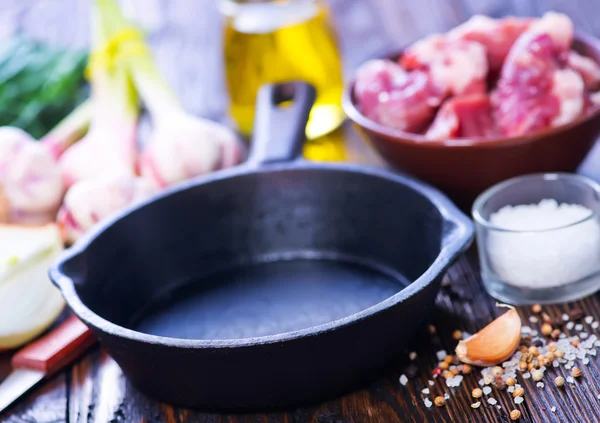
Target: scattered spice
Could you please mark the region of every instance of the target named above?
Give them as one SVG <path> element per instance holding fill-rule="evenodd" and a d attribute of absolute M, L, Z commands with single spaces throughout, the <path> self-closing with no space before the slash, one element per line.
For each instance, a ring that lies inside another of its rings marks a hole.
<path fill-rule="evenodd" d="M 494 381 L 493 385 L 496 389 L 500 390 L 504 390 L 507 388 L 507 384 L 505 380 L 501 377 L 499 377 Z"/>
<path fill-rule="evenodd" d="M 536 314 L 539 314 L 542 310 L 542 306 L 539 304 L 534 304 L 532 307 L 532 312 Z"/>
<path fill-rule="evenodd" d="M 544 375 L 544 372 L 536 369 L 531 372 L 531 376 L 533 380 L 537 382 L 542 380 Z"/>
<path fill-rule="evenodd" d="M 514 386 L 516 383 L 516 379 L 512 377 L 508 377 L 510 378 L 507 378 L 506 383 L 508 386 Z"/>
<path fill-rule="evenodd" d="M 535 346 L 531 346 L 529 349 L 529 353 L 533 356 L 535 356 L 539 355 L 539 351 L 537 347 Z"/>
<path fill-rule="evenodd" d="M 578 308 L 572 309 L 569 313 L 570 320 L 576 321 L 581 320 L 584 316 L 584 314 L 582 310 Z"/>
<path fill-rule="evenodd" d="M 558 348 L 554 353 L 555 357 L 559 358 L 563 358 L 564 356 L 564 352 L 562 350 L 558 350 Z"/>
<path fill-rule="evenodd" d="M 462 338 L 462 331 L 458 330 L 456 330 L 452 333 L 452 337 L 456 340 L 461 340 Z"/>
<path fill-rule="evenodd" d="M 472 408 L 475 409 L 479 408 L 481 404 L 481 402 L 477 401 L 479 402 L 476 402 L 472 404 L 471 405 Z"/>
<path fill-rule="evenodd" d="M 581 376 L 582 375 L 582 371 L 577 367 L 573 367 L 571 370 L 571 375 L 576 378 Z"/>
<path fill-rule="evenodd" d="M 521 415 L 521 413 L 519 410 L 515 409 L 510 412 L 510 416 L 511 420 L 515 421 L 520 419 Z"/>
<path fill-rule="evenodd" d="M 439 365 L 438 367 L 443 370 L 448 370 L 449 368 L 449 363 L 445 362 L 447 361 L 442 361 L 443 362 L 439 363 Z"/>
<path fill-rule="evenodd" d="M 524 389 L 520 387 L 517 387 L 513 392 L 513 396 L 516 397 L 522 397 L 524 394 Z"/>
<path fill-rule="evenodd" d="M 541 331 L 543 335 L 548 336 L 553 332 L 553 330 L 552 326 L 548 323 L 544 323 L 541 327 Z"/>
<path fill-rule="evenodd" d="M 444 361 L 449 364 L 451 364 L 453 361 L 453 359 L 451 355 L 446 355 L 448 356 L 444 357 Z"/>
<path fill-rule="evenodd" d="M 472 371 L 472 366 L 468 364 L 463 364 L 461 370 L 463 374 L 470 374 Z"/>
<path fill-rule="evenodd" d="M 556 339 L 560 337 L 561 333 L 562 332 L 558 329 L 554 329 L 551 333 L 552 338 Z"/>
<path fill-rule="evenodd" d="M 577 347 L 578 346 L 580 341 L 579 338 L 576 338 L 572 340 L 571 343 L 574 347 Z"/>
<path fill-rule="evenodd" d="M 552 319 L 551 318 L 549 314 L 545 312 L 542 313 L 542 318 L 544 322 L 550 323 Z"/>
<path fill-rule="evenodd" d="M 472 397 L 477 399 L 481 397 L 483 393 L 481 389 L 480 388 L 476 388 L 472 390 Z"/>
<path fill-rule="evenodd" d="M 492 390 L 489 386 L 485 386 L 482 391 L 483 391 L 484 396 L 485 395 L 489 395 L 492 391 Z"/>
<path fill-rule="evenodd" d="M 561 387 L 564 386 L 565 381 L 564 377 L 560 376 L 559 376 L 554 379 L 554 382 L 557 387 Z"/>
<path fill-rule="evenodd" d="M 437 407 L 441 407 L 445 405 L 446 400 L 442 396 L 438 396 L 434 399 L 434 403 Z"/>
<path fill-rule="evenodd" d="M 548 344 L 548 351 L 551 352 L 555 352 L 557 349 L 557 344 L 554 342 L 552 342 Z"/>
<path fill-rule="evenodd" d="M 411 352 L 409 355 L 409 359 L 411 360 L 415 360 L 417 357 L 417 353 L 415 352 Z"/>
<path fill-rule="evenodd" d="M 492 374 L 494 377 L 498 377 L 503 375 L 504 374 L 504 370 L 503 368 L 499 366 L 494 366 L 492 370 Z"/>

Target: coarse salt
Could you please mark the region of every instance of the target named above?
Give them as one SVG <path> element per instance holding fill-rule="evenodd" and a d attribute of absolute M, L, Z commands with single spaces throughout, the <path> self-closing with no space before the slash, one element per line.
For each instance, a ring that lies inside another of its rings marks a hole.
<path fill-rule="evenodd" d="M 495 405 L 497 404 L 497 400 L 493 398 L 488 398 L 487 401 L 490 405 Z"/>
<path fill-rule="evenodd" d="M 444 399 L 446 400 L 450 399 L 450 395 L 447 393 L 444 394 Z"/>
<path fill-rule="evenodd" d="M 533 316 L 530 316 L 529 319 L 530 322 L 533 323 L 537 323 L 538 321 L 537 317 Z"/>
<path fill-rule="evenodd" d="M 424 401 L 425 406 L 428 408 L 430 408 L 432 406 L 432 402 L 428 399 L 430 398 L 425 398 Z"/>
<path fill-rule="evenodd" d="M 430 392 L 431 391 L 427 388 L 426 388 L 422 390 L 422 393 L 426 395 L 428 395 Z"/>
<path fill-rule="evenodd" d="M 577 331 L 581 331 L 583 329 L 583 325 L 582 324 L 579 324 L 575 325 L 575 330 Z"/>
<path fill-rule="evenodd" d="M 429 386 L 434 386 L 435 382 L 433 380 L 429 380 L 428 382 Z"/>
<path fill-rule="evenodd" d="M 404 387 L 407 384 L 408 380 L 407 376 L 403 374 L 402 374 L 399 379 L 399 381 Z"/>
<path fill-rule="evenodd" d="M 574 324 L 573 322 L 569 322 L 568 324 L 567 322 L 566 329 L 571 330 L 574 328 Z"/>
<path fill-rule="evenodd" d="M 436 353 L 436 355 L 438 360 L 440 361 L 444 360 L 444 359 L 447 355 L 446 351 L 442 350 L 441 350 Z"/>
<path fill-rule="evenodd" d="M 491 393 L 492 391 L 491 387 L 487 386 L 485 386 L 482 391 L 483 391 L 483 394 L 487 395 Z"/>
<path fill-rule="evenodd" d="M 562 315 L 562 320 L 564 321 L 568 321 L 570 320 L 569 316 L 565 313 L 563 314 Z"/>
<path fill-rule="evenodd" d="M 519 396 L 514 399 L 514 403 L 518 405 L 519 404 L 521 404 L 524 400 L 524 398 Z"/>
<path fill-rule="evenodd" d="M 539 382 L 535 385 L 539 388 L 544 388 L 544 386 L 545 386 L 543 382 L 539 381 L 541 382 Z"/>
<path fill-rule="evenodd" d="M 552 409 L 551 410 L 553 413 L 556 412 L 556 407 L 554 406 L 550 408 Z"/>
<path fill-rule="evenodd" d="M 490 224 L 510 231 L 490 231 L 487 242 L 487 247 L 492 268 L 506 283 L 522 287 L 537 288 L 561 286 L 584 278 L 597 271 L 600 264 L 600 226 L 595 219 L 584 220 L 592 214 L 591 210 L 579 204 L 559 204 L 555 199 L 544 199 L 537 204 L 528 204 L 513 206 L 505 206 L 490 216 Z M 520 233 L 514 231 L 529 231 Z"/>
<path fill-rule="evenodd" d="M 591 324 L 593 321 L 593 316 L 586 316 L 584 320 L 586 324 Z"/>

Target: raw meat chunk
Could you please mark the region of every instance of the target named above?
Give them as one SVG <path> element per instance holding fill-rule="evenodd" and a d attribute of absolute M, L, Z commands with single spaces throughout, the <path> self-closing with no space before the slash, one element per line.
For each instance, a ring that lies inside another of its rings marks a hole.
<path fill-rule="evenodd" d="M 397 129 L 412 132 L 417 132 L 423 129 L 432 119 L 444 96 L 444 92 L 435 86 L 429 74 L 423 71 L 407 72 L 395 63 L 384 61 L 371 61 L 364 65 L 357 73 L 355 92 L 361 111 L 365 116 L 383 125 Z"/>
<path fill-rule="evenodd" d="M 587 57 L 582 56 L 574 51 L 570 51 L 568 54 L 567 61 L 569 67 L 579 73 L 583 79 L 586 89 L 592 91 L 597 91 L 600 87 L 600 67 L 597 62 Z"/>
<path fill-rule="evenodd" d="M 420 69 L 429 71 L 435 84 L 453 95 L 460 95 L 486 91 L 486 79 L 488 68 L 485 48 L 479 43 L 459 39 L 450 42 L 441 36 L 435 35 L 416 43 L 400 60 L 401 65 L 408 69 Z"/>
<path fill-rule="evenodd" d="M 485 94 L 475 94 L 449 99 L 443 104 L 434 121 L 426 133 L 426 138 L 434 140 L 444 140 L 456 138 L 464 138 L 490 136 L 494 134 L 494 125 L 491 113 L 489 97 Z"/>
<path fill-rule="evenodd" d="M 503 67 L 496 91 L 492 94 L 492 104 L 497 125 L 501 133 L 508 136 L 516 136 L 570 122 L 580 115 L 584 109 L 584 87 L 582 77 L 576 72 L 566 68 L 566 59 L 573 37 L 573 24 L 566 15 L 549 12 L 541 19 L 533 24 L 515 43 L 511 49 Z"/>
<path fill-rule="evenodd" d="M 490 70 L 496 71 L 500 69 L 511 47 L 518 38 L 535 20 L 531 18 L 523 18 L 509 17 L 499 20 L 481 15 L 475 15 L 464 23 L 451 30 L 448 34 L 448 39 L 462 39 L 477 42 L 483 45 L 486 50 Z"/>
<path fill-rule="evenodd" d="M 476 15 L 467 21 L 453 29 L 446 34 L 436 34 L 419 40 L 407 49 L 401 60 L 401 64 L 407 69 L 413 69 L 427 67 L 443 53 L 447 45 L 460 41 L 477 42 L 484 47 L 490 70 L 496 71 L 500 69 L 511 47 L 518 37 L 530 26 L 534 19 L 530 18 L 518 18 L 510 17 L 499 20 L 480 15 Z"/>

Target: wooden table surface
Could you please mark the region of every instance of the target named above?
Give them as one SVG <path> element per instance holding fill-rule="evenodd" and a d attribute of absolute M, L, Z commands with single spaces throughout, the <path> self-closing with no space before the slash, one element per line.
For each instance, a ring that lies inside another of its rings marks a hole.
<path fill-rule="evenodd" d="M 435 352 L 441 349 L 453 349 L 456 343 L 450 335 L 455 328 L 474 333 L 498 314 L 494 300 L 485 293 L 480 280 L 476 255 L 471 250 L 451 268 L 437 301 L 438 311 L 434 318 L 439 337 L 424 335 L 417 353 L 418 373 L 405 387 L 398 383 L 400 373 L 412 373 L 407 357 L 398 357 L 398 368 L 364 390 L 332 401 L 306 408 L 259 415 L 221 415 L 174 408 L 147 398 L 129 384 L 114 361 L 98 347 L 75 365 L 35 389 L 0 417 L 2 422 L 69 422 L 73 423 L 140 422 L 307 422 L 331 423 L 352 422 L 509 422 L 508 412 L 515 407 L 506 393 L 495 395 L 501 408 L 485 404 L 473 411 L 469 394 L 479 378 L 478 371 L 467 377 L 460 387 L 442 389 L 452 395 L 444 408 L 424 407 L 421 393 L 436 363 Z M 340 37 L 346 75 L 350 74 L 363 60 L 381 51 L 399 47 L 422 35 L 450 28 L 476 13 L 500 16 L 508 14 L 537 15 L 552 9 L 570 14 L 580 29 L 600 36 L 600 3 L 596 0 L 329 0 Z M 227 98 L 222 69 L 220 36 L 221 22 L 214 0 L 128 0 L 121 3 L 150 33 L 150 40 L 160 66 L 189 109 L 196 114 L 222 120 L 226 117 Z M 1 0 L 0 5 L 0 38 L 20 31 L 41 40 L 82 47 L 88 44 L 89 0 Z M 523 382 L 526 400 L 519 407 L 522 422 L 600 422 L 600 357 L 583 366 L 584 376 L 580 382 L 559 391 L 547 377 L 546 389 L 539 389 L 531 379 Z M 559 316 L 568 309 L 581 308 L 585 313 L 600 321 L 600 301 L 595 294 L 577 303 L 547 307 L 546 311 L 552 316 Z M 377 163 L 378 159 L 348 126 L 344 133 L 352 153 L 351 160 Z M 600 180 L 600 151 L 595 149 L 580 171 Z M 8 371 L 9 355 L 0 356 L 0 380 Z M 530 315 L 529 309 L 522 307 L 519 311 L 524 320 Z M 441 381 L 436 381 L 438 392 L 442 391 Z"/>

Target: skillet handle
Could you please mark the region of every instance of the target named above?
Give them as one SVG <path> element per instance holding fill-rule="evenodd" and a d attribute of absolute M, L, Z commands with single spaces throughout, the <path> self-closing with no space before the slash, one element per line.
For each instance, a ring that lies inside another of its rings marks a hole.
<path fill-rule="evenodd" d="M 312 85 L 302 82 L 297 81 L 281 84 L 267 84 L 262 86 L 257 94 L 256 115 L 254 126 L 254 133 L 251 145 L 251 151 L 247 163 L 256 166 L 263 164 L 292 161 L 300 156 L 303 144 L 306 138 L 306 126 L 311 109 L 316 97 L 316 90 Z"/>

